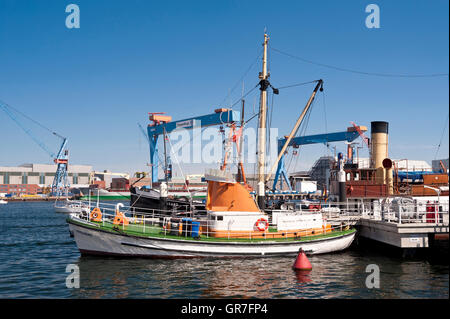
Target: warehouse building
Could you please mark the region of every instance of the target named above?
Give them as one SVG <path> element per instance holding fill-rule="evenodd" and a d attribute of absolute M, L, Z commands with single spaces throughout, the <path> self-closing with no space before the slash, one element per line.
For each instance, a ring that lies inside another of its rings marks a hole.
<path fill-rule="evenodd" d="M 53 181 L 57 169 L 57 165 L 47 164 L 25 164 L 13 167 L 6 166 L 0 166 L 0 187 L 3 191 L 0 192 L 10 192 L 11 189 L 18 190 L 17 193 L 32 193 L 39 190 L 35 187 L 28 186 L 30 185 L 38 185 L 39 188 L 50 187 Z M 92 166 L 88 165 L 69 165 L 68 170 L 68 181 L 73 187 L 89 185 L 89 173 L 92 169 Z"/>

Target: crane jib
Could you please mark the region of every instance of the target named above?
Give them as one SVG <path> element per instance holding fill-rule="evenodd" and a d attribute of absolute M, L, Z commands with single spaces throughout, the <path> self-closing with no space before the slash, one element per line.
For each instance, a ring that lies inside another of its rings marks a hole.
<path fill-rule="evenodd" d="M 57 164 L 57 168 L 54 179 L 51 186 L 51 195 L 60 197 L 64 192 L 67 196 L 69 186 L 67 168 L 68 170 L 68 151 L 66 148 L 67 142 L 66 138 L 53 131 L 52 131 L 40 123 L 20 111 L 1 101 L 0 102 L 0 107 L 34 142 L 53 158 L 53 162 Z M 48 131 L 62 140 L 61 145 L 57 154 L 51 152 L 47 146 L 32 133 L 31 129 L 21 122 L 16 114 L 18 114 Z"/>

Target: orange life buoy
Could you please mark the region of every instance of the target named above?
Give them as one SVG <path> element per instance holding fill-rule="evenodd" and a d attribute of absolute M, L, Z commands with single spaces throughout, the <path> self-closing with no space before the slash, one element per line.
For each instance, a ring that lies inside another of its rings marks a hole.
<path fill-rule="evenodd" d="M 115 225 L 129 225 L 129 223 L 128 219 L 122 212 L 118 211 L 116 211 L 116 214 L 114 218 L 113 223 Z"/>
<path fill-rule="evenodd" d="M 255 224 L 255 226 L 258 230 L 263 231 L 267 230 L 269 226 L 269 224 L 267 220 L 263 218 L 259 218 Z M 264 226 L 261 226 L 260 223 L 264 223 Z"/>
<path fill-rule="evenodd" d="M 101 210 L 97 207 L 96 207 L 91 211 L 90 215 L 90 219 L 93 221 L 102 221 L 102 215 Z"/>

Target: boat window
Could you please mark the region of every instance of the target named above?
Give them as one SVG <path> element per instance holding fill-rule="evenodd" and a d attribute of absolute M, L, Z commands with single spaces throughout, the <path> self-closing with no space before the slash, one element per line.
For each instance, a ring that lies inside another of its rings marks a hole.
<path fill-rule="evenodd" d="M 223 221 L 223 216 L 217 216 L 217 220 L 219 221 Z"/>

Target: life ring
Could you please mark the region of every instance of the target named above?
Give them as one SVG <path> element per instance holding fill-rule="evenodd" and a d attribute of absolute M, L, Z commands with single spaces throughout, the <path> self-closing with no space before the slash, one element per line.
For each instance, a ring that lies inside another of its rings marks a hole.
<path fill-rule="evenodd" d="M 129 225 L 129 221 L 127 217 L 121 212 L 117 211 L 113 221 L 114 226 L 115 225 Z"/>
<path fill-rule="evenodd" d="M 102 220 L 102 216 L 101 211 L 98 207 L 96 207 L 91 211 L 90 215 L 90 219 L 94 221 L 100 221 Z"/>
<path fill-rule="evenodd" d="M 264 231 L 268 229 L 269 225 L 268 221 L 266 219 L 262 218 L 261 218 L 256 221 L 255 226 L 259 231 Z M 263 227 L 259 224 L 262 223 L 264 223 L 264 226 Z"/>
<path fill-rule="evenodd" d="M 353 194 L 351 193 L 355 190 L 354 189 L 352 185 L 350 185 L 347 189 L 347 194 Z"/>

